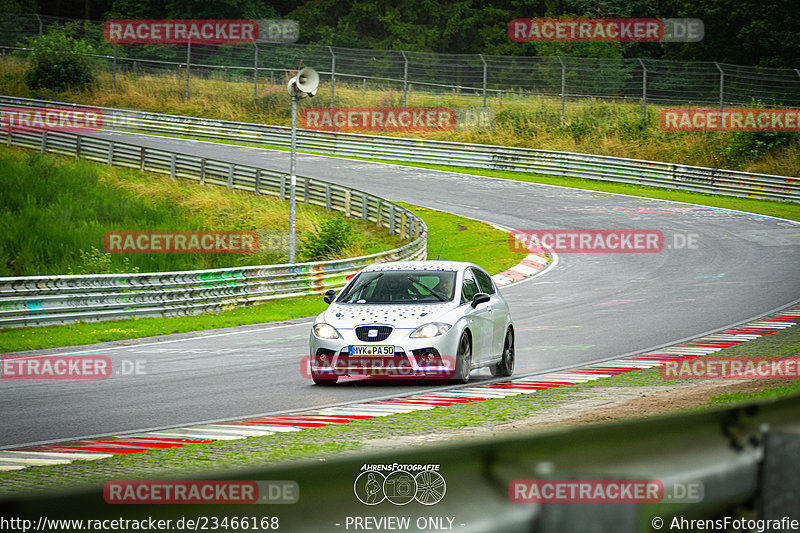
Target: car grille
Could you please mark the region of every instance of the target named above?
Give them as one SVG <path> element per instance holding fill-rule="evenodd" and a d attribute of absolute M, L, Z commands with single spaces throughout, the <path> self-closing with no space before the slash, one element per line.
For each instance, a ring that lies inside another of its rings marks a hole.
<path fill-rule="evenodd" d="M 356 335 L 360 341 L 375 342 L 379 342 L 385 340 L 391 333 L 393 329 L 391 326 L 359 326 L 355 328 Z M 370 332 L 374 332 L 371 337 Z"/>

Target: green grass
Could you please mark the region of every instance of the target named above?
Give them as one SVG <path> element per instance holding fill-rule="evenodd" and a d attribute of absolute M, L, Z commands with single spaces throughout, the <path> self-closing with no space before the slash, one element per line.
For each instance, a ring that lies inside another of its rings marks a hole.
<path fill-rule="evenodd" d="M 436 259 L 473 262 L 483 267 L 491 275 L 501 272 L 518 263 L 527 256 L 527 252 L 512 251 L 513 247 L 509 245 L 508 234 L 497 230 L 487 224 L 444 212 L 411 205 L 403 202 L 396 202 L 400 205 L 409 209 L 424 220 L 428 227 L 428 259 Z"/>
<path fill-rule="evenodd" d="M 129 319 L 91 323 L 81 323 L 31 328 L 0 328 L 0 353 L 89 344 L 251 324 L 313 316 L 324 310 L 326 305 L 319 295 L 300 298 L 276 299 L 263 304 L 216 313 L 210 313 L 189 317 Z M 450 214 L 403 204 L 427 221 L 429 232 L 428 255 L 434 259 L 440 248 L 442 260 L 464 260 L 476 262 L 493 274 L 500 272 L 518 263 L 525 255 L 518 252 L 512 252 L 508 244 L 507 234 L 482 223 Z"/>
<path fill-rule="evenodd" d="M 233 441 L 221 441 L 167 450 L 155 450 L 133 455 L 120 455 L 96 461 L 77 461 L 68 465 L 32 467 L 17 471 L 0 472 L 0 494 L 29 490 L 62 488 L 100 482 L 110 479 L 162 478 L 221 469 L 240 468 L 298 459 L 326 460 L 340 453 L 358 451 L 375 438 L 384 441 L 406 437 L 419 437 L 445 431 L 484 427 L 493 423 L 523 420 L 530 415 L 547 408 L 554 408 L 603 393 L 609 387 L 616 389 L 670 385 L 678 382 L 663 380 L 657 367 L 579 384 L 505 398 L 480 401 L 341 424 Z M 795 326 L 718 352 L 713 356 L 794 355 L 800 351 L 800 326 Z M 787 387 L 769 388 L 770 382 L 764 382 L 765 390 L 755 395 L 720 396 L 712 400 L 706 408 L 717 407 L 724 403 L 770 397 L 798 392 L 800 384 Z"/>
<path fill-rule="evenodd" d="M 163 175 L 138 172 L 130 169 L 110 168 L 93 162 L 79 161 L 17 149 L 0 147 L 0 207 L 7 215 L 0 219 L 0 276 L 9 276 L 175 271 L 286 263 L 288 251 L 265 248 L 254 254 L 108 254 L 103 251 L 103 235 L 112 230 L 243 230 L 279 234 L 287 230 L 288 205 L 276 199 L 214 186 L 204 186 L 188 180 L 175 180 Z M 400 246 L 403 242 L 371 223 L 354 221 L 353 242 L 331 259 L 370 254 Z M 297 236 L 300 244 L 314 235 L 314 226 L 343 215 L 322 208 L 299 203 L 297 210 Z"/>

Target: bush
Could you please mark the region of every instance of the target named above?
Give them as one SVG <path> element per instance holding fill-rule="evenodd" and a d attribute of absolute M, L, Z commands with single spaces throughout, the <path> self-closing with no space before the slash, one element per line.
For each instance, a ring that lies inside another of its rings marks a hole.
<path fill-rule="evenodd" d="M 108 274 L 131 273 L 139 272 L 138 267 L 131 267 L 128 257 L 123 258 L 123 265 L 115 267 L 112 263 L 112 254 L 100 250 L 95 247 L 91 247 L 90 251 L 79 250 L 80 259 L 80 263 L 75 270 L 68 268 L 68 274 L 77 274 L 81 275 L 94 274 Z"/>
<path fill-rule="evenodd" d="M 41 40 L 32 40 L 31 45 L 33 49 L 30 55 L 30 65 L 25 74 L 25 81 L 31 90 L 48 89 L 56 91 L 70 88 L 75 89 L 81 89 L 91 86 L 96 80 L 92 69 L 91 58 L 87 55 L 94 52 L 94 48 L 80 40 L 75 39 L 58 30 L 53 30 L 46 35 L 42 36 Z"/>
<path fill-rule="evenodd" d="M 741 165 L 749 162 L 758 159 L 775 148 L 784 145 L 789 144 L 796 135 L 791 133 L 777 132 L 737 132 L 732 135 L 729 140 L 725 150 L 725 154 L 729 162 L 737 165 Z"/>
<path fill-rule="evenodd" d="M 303 237 L 298 247 L 300 260 L 305 262 L 330 260 L 335 258 L 352 243 L 355 237 L 353 222 L 342 218 L 334 218 L 326 221 L 320 226 L 314 225 L 315 231 Z"/>

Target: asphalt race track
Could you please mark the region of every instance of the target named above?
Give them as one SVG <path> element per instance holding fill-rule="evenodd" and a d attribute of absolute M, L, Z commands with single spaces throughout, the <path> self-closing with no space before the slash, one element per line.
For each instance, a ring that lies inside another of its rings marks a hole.
<path fill-rule="evenodd" d="M 386 198 L 453 212 L 517 229 L 661 229 L 666 247 L 659 253 L 621 254 L 560 254 L 556 265 L 542 276 L 502 289 L 511 306 L 517 329 L 517 375 L 560 368 L 648 350 L 733 325 L 794 303 L 800 296 L 800 226 L 786 221 L 697 206 L 473 176 L 300 154 L 296 173 L 348 185 Z M 146 375 L 113 375 L 107 380 L 0 380 L 0 418 L 4 421 L 0 447 L 128 432 L 312 408 L 412 392 L 438 386 L 434 383 L 346 381 L 335 387 L 318 387 L 300 375 L 300 359 L 308 350 L 309 318 L 287 322 L 181 335 L 165 341 L 141 340 L 99 347 L 93 352 L 110 356 L 114 373 L 130 369 L 131 362 L 139 361 Z M 288 153 L 139 135 L 101 132 L 95 136 L 288 172 Z M 696 249 L 675 248 L 688 234 L 695 234 Z M 488 373 L 474 374 L 474 380 L 489 379 Z M 86 353 L 66 349 L 47 352 Z"/>

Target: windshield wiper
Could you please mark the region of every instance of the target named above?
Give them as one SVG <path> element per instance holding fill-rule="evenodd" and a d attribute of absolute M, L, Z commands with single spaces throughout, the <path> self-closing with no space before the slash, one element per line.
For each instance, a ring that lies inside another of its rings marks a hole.
<path fill-rule="evenodd" d="M 449 301 L 449 299 L 439 293 L 419 282 L 415 280 L 409 276 L 407 279 L 417 286 L 421 287 L 436 297 L 441 301 Z"/>
<path fill-rule="evenodd" d="M 378 279 L 385 274 L 382 272 L 376 276 L 368 281 L 362 283 L 350 292 L 350 294 L 355 294 L 359 291 L 365 288 Z"/>

